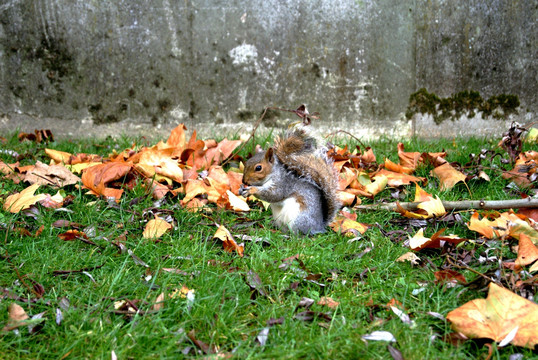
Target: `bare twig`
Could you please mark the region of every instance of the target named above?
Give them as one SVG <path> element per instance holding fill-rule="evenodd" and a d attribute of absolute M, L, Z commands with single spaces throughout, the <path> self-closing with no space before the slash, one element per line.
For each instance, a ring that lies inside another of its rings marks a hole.
<path fill-rule="evenodd" d="M 538 208 L 538 199 L 528 197 L 524 199 L 496 200 L 490 201 L 483 200 L 473 201 L 469 200 L 463 201 L 441 201 L 446 210 L 461 210 L 478 209 L 493 210 L 515 208 Z M 389 203 L 386 204 L 356 205 L 353 209 L 369 211 L 383 210 L 390 211 L 396 211 L 398 203 Z M 407 210 L 417 210 L 420 202 L 408 202 L 404 203 L 399 203 L 401 207 Z"/>
<path fill-rule="evenodd" d="M 221 165 L 222 167 L 228 163 L 233 157 L 239 153 L 242 149 L 250 140 L 254 138 L 255 133 L 261 122 L 265 116 L 267 111 L 271 109 L 274 110 L 282 110 L 278 108 L 268 107 L 266 107 L 263 112 L 262 114 L 255 124 L 255 125 L 248 139 L 240 145 L 238 149 L 224 161 Z"/>
<path fill-rule="evenodd" d="M 475 270 L 463 263 L 460 265 L 456 264 L 455 260 L 449 256 L 447 254 L 447 261 L 454 267 L 460 269 L 467 270 L 476 274 L 484 278 L 489 281 L 494 283 L 499 284 L 499 283 L 490 277 Z"/>
<path fill-rule="evenodd" d="M 344 133 L 358 141 L 359 143 L 363 148 L 364 149 L 367 147 L 359 138 L 347 131 L 343 130 L 338 130 L 329 134 L 324 138 L 327 138 L 333 136 L 334 136 L 339 133 Z"/>

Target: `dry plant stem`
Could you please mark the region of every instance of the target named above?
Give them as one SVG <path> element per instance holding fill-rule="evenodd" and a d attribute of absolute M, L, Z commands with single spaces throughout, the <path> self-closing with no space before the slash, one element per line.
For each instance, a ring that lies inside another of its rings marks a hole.
<path fill-rule="evenodd" d="M 339 133 L 343 133 L 348 135 L 358 141 L 359 143 L 363 148 L 364 149 L 367 147 L 359 138 L 347 131 L 343 130 L 338 130 L 329 134 L 324 138 L 327 138 L 333 136 L 334 136 Z"/>
<path fill-rule="evenodd" d="M 455 261 L 452 257 L 448 256 L 447 255 L 447 260 L 452 266 L 456 268 L 470 271 L 484 278 L 489 281 L 499 285 L 503 286 L 497 282 L 493 279 L 488 276 L 481 273 L 473 269 L 465 264 L 461 265 L 457 265 Z"/>
<path fill-rule="evenodd" d="M 494 210 L 516 208 L 538 208 L 538 199 L 530 198 L 531 197 L 523 199 L 499 200 L 488 201 L 484 200 L 472 201 L 468 200 L 462 201 L 441 201 L 446 210 L 464 210 L 475 209 Z M 360 210 L 368 210 L 373 211 L 377 210 L 396 211 L 398 203 L 388 203 L 388 204 L 355 205 L 353 209 Z M 420 202 L 408 202 L 404 203 L 399 203 L 401 207 L 407 210 L 417 210 Z"/>
<path fill-rule="evenodd" d="M 233 157 L 239 153 L 242 149 L 250 140 L 254 138 L 255 133 L 261 122 L 265 116 L 266 112 L 270 109 L 275 110 L 280 110 L 279 108 L 267 107 L 266 107 L 263 112 L 259 119 L 257 121 L 248 139 L 240 145 L 238 149 L 221 164 L 221 167 L 224 167 Z"/>
<path fill-rule="evenodd" d="M 7 248 L 7 241 L 9 228 L 11 227 L 11 221 L 6 228 L 6 233 L 4 243 L 6 248 L 5 249 L 5 257 L 8 262 L 11 266 L 12 267 L 21 283 L 32 293 L 37 297 L 40 298 L 42 297 L 34 288 L 26 283 L 23 278 L 19 272 L 17 267 L 13 264 L 10 258 Z"/>

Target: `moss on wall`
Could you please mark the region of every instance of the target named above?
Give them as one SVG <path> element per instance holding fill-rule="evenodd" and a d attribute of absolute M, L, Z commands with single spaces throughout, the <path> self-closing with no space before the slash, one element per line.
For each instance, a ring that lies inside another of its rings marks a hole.
<path fill-rule="evenodd" d="M 409 102 L 405 116 L 409 119 L 415 114 L 419 113 L 433 115 L 434 121 L 438 124 L 447 119 L 456 119 L 463 115 L 473 118 L 478 112 L 482 112 L 483 117 L 492 117 L 498 119 L 503 119 L 510 114 L 517 114 L 520 103 L 519 99 L 517 95 L 505 94 L 495 95 L 485 100 L 478 91 L 468 90 L 459 92 L 449 97 L 441 98 L 435 94 L 429 92 L 424 88 L 410 95 Z"/>

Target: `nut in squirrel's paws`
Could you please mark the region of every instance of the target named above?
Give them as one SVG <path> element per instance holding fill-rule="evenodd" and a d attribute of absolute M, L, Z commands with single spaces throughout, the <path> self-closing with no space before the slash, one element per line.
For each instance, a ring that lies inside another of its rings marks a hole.
<path fill-rule="evenodd" d="M 251 191 L 252 187 L 244 186 L 246 185 L 242 184 L 241 185 L 238 192 L 239 194 L 240 195 L 246 198 L 247 197 L 251 195 Z"/>

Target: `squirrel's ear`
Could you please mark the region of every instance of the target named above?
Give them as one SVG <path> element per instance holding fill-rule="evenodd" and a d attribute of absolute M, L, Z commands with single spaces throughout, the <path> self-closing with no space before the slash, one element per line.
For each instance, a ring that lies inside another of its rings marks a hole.
<path fill-rule="evenodd" d="M 271 147 L 266 151 L 265 156 L 265 158 L 269 163 L 273 163 L 274 157 L 273 148 Z"/>

